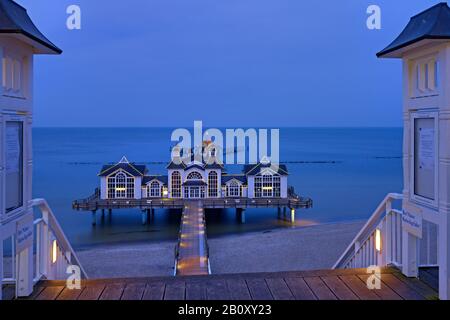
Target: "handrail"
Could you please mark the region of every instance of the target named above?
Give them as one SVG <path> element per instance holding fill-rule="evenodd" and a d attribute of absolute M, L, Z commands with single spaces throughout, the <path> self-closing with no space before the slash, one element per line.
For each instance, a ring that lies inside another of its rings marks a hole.
<path fill-rule="evenodd" d="M 35 219 L 35 224 L 41 223 L 45 223 L 51 230 L 54 234 L 59 246 L 63 249 L 63 251 L 70 254 L 71 259 L 73 259 L 75 263 L 74 264 L 78 265 L 82 274 L 87 279 L 88 277 L 86 272 L 82 266 L 78 257 L 76 253 L 73 249 L 65 234 L 55 216 L 53 212 L 45 199 L 33 199 L 31 202 L 32 207 L 36 207 L 39 208 L 42 214 L 42 218 Z"/>
<path fill-rule="evenodd" d="M 185 201 L 191 199 L 175 198 L 167 198 L 115 199 L 100 199 L 99 195 L 94 194 L 85 199 L 76 200 L 72 202 L 72 207 L 77 210 L 94 211 L 99 209 L 126 208 L 136 207 L 143 208 L 177 208 L 181 209 L 184 205 Z M 268 207 L 285 206 L 293 208 L 310 208 L 314 205 L 312 199 L 303 197 L 293 198 L 294 197 L 282 198 L 250 198 L 246 197 L 236 198 L 201 198 L 204 207 L 211 208 L 226 208 L 249 207 Z"/>
<path fill-rule="evenodd" d="M 370 238 L 371 234 L 373 233 L 384 216 L 392 210 L 391 204 L 393 200 L 403 200 L 403 194 L 393 193 L 389 193 L 380 204 L 352 241 L 347 247 L 344 252 L 333 266 L 332 269 L 335 269 L 342 265 L 345 262 L 349 260 L 349 256 L 355 253 L 357 245 L 362 243 Z"/>

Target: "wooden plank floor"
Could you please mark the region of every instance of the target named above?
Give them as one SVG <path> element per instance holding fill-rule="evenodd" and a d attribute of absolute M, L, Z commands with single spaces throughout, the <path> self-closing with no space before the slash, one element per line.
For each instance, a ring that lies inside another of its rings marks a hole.
<path fill-rule="evenodd" d="M 177 275 L 206 275 L 209 273 L 208 262 L 206 238 L 205 216 L 201 201 L 187 201 L 182 216 L 180 231 L 180 237 L 178 247 L 178 252 L 177 269 L 176 271 Z"/>
<path fill-rule="evenodd" d="M 43 281 L 37 284 L 35 291 L 29 299 L 44 300 L 368 300 L 425 300 L 437 299 L 437 292 L 427 284 L 417 279 L 406 278 L 395 268 L 383 268 L 381 275 L 381 289 L 369 290 L 366 286 L 367 274 L 365 269 L 326 270 L 313 271 L 266 273 L 224 275 L 192 276 L 91 280 L 83 281 L 81 290 L 68 290 L 62 281 Z"/>

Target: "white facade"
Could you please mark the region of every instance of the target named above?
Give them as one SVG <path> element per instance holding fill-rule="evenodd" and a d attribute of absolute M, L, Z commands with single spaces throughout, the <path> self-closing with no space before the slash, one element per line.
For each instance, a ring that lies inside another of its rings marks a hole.
<path fill-rule="evenodd" d="M 403 271 L 406 275 L 417 276 L 420 257 L 417 253 L 425 224 L 430 224 L 437 228 L 438 245 L 436 254 L 439 267 L 439 283 L 440 297 L 446 299 L 450 298 L 450 280 L 448 272 L 450 268 L 450 142 L 450 91 L 448 87 L 450 80 L 450 42 L 441 43 L 430 43 L 424 47 L 408 50 L 403 56 L 403 110 L 404 128 L 403 161 L 404 174 L 403 207 L 405 211 L 414 216 L 421 224 L 418 234 L 407 229 L 403 231 L 404 259 Z"/>
<path fill-rule="evenodd" d="M 32 115 L 32 104 L 33 52 L 31 47 L 16 39 L 0 36 L 0 74 L 2 78 L 0 89 L 0 210 L 0 257 L 3 257 L 3 241 L 9 239 L 13 240 L 17 233 L 18 226 L 25 225 L 32 231 L 32 208 L 30 203 L 32 198 L 32 144 L 31 137 Z M 32 268 L 18 268 L 18 277 L 24 282 L 18 295 L 28 295 L 32 290 Z M 18 253 L 18 261 L 21 266 L 32 264 L 32 257 L 33 251 L 31 247 L 26 247 Z M 0 264 L 0 281 L 3 277 L 2 262 Z"/>
<path fill-rule="evenodd" d="M 148 175 L 146 167 L 127 162 L 125 156 L 118 164 L 104 166 L 100 174 L 100 199 L 130 199 L 153 198 L 241 198 L 288 198 L 287 172 L 283 170 L 276 172 L 266 166 L 254 165 L 247 168 L 248 172 L 231 175 L 227 174 L 222 166 L 211 166 L 201 163 L 193 162 L 187 165 L 176 165 L 169 163 L 166 176 Z"/>
<path fill-rule="evenodd" d="M 31 294 L 33 287 L 33 232 L 32 171 L 33 167 L 32 148 L 33 88 L 33 54 L 58 54 L 62 52 L 48 41 L 37 29 L 33 30 L 35 38 L 28 37 L 20 29 L 14 30 L 15 19 L 20 19 L 22 24 L 32 24 L 24 9 L 11 1 L 2 3 L 0 15 L 0 115 L 0 259 L 0 285 L 4 278 L 3 261 L 3 241 L 9 241 L 15 245 L 15 269 L 16 293 L 19 297 Z M 5 33 L 3 22 L 7 25 Z"/>

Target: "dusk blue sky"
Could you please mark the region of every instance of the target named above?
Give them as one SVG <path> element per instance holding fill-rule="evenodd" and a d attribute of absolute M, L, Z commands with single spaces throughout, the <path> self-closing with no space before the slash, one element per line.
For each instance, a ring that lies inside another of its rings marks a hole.
<path fill-rule="evenodd" d="M 120 1 L 94 0 L 19 0 L 45 35 L 65 52 L 60 56 L 38 56 L 35 61 L 35 126 L 146 126 L 192 127 L 194 120 L 203 120 L 205 127 L 353 126 L 401 126 L 401 62 L 397 60 L 380 60 L 374 56 L 397 36 L 412 16 L 438 2 L 427 0 L 402 1 L 382 0 L 369 1 L 361 0 L 320 1 L 280 0 L 134 0 Z M 82 30 L 69 31 L 66 27 L 66 7 L 76 3 L 82 8 Z M 371 4 L 380 5 L 382 12 L 382 30 L 368 30 L 366 26 L 366 9 Z"/>

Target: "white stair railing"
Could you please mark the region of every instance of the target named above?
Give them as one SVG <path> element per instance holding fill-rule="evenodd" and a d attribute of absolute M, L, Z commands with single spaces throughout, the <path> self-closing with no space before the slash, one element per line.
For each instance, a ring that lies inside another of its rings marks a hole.
<path fill-rule="evenodd" d="M 373 265 L 380 266 L 394 265 L 401 266 L 402 260 L 402 212 L 392 207 L 394 201 L 403 199 L 402 194 L 390 193 L 386 197 L 381 203 L 335 264 L 332 269 L 345 268 L 366 268 Z"/>
<path fill-rule="evenodd" d="M 70 243 L 45 199 L 36 199 L 32 201 L 33 207 L 39 207 L 42 217 L 35 220 L 34 224 L 36 228 L 36 253 L 35 276 L 35 282 L 42 279 L 55 280 L 62 280 L 68 278 L 67 267 L 71 265 L 79 266 L 82 278 L 87 278 L 87 275 Z"/>
<path fill-rule="evenodd" d="M 64 280 L 68 278 L 67 268 L 70 266 L 78 266 L 80 270 L 80 277 L 87 279 L 87 275 L 70 243 L 65 235 L 54 214 L 45 199 L 33 199 L 31 207 L 39 209 L 40 216 L 34 222 L 35 245 L 33 246 L 35 250 L 34 255 L 34 265 L 28 267 L 33 267 L 33 282 L 36 283 L 41 280 Z M 16 259 L 11 258 L 12 269 L 9 277 L 2 278 L 2 283 L 15 285 L 17 281 L 16 276 Z M 15 257 L 16 253 L 14 247 L 15 239 L 13 235 L 11 239 L 12 245 L 12 253 L 11 257 Z"/>

